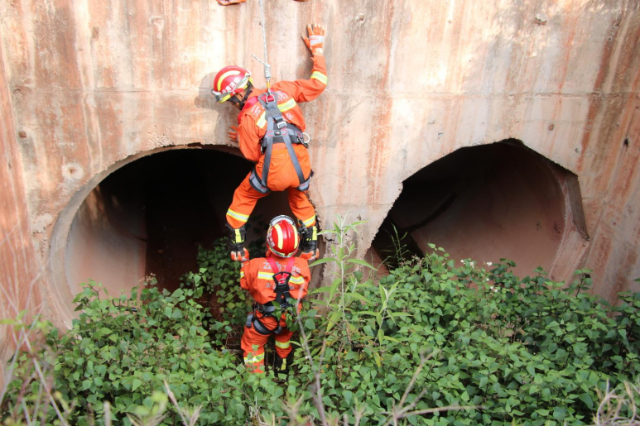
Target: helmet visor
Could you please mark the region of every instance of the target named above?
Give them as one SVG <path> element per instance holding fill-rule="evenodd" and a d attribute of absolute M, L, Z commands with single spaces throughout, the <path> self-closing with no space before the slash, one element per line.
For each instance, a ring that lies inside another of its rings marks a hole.
<path fill-rule="evenodd" d="M 272 226 L 276 224 L 281 221 L 285 221 L 289 223 L 293 228 L 297 229 L 293 220 L 293 219 L 286 215 L 278 215 L 271 220 L 269 226 Z"/>

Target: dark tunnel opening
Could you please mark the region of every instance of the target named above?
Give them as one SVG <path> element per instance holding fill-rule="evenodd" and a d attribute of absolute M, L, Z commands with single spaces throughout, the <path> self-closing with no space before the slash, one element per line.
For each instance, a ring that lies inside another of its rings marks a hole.
<path fill-rule="evenodd" d="M 431 250 L 429 244 L 444 248 L 457 262 L 469 258 L 481 262 L 495 262 L 502 258 L 514 260 L 518 266 L 515 271 L 530 274 L 536 267 L 551 268 L 565 230 L 567 211 L 565 199 L 573 195 L 562 188 L 579 188 L 576 176 L 526 147 L 516 139 L 498 143 L 460 149 L 422 169 L 404 181 L 402 192 L 385 219 L 372 244 L 373 249 L 380 258 L 387 258 L 387 264 L 393 267 L 393 242 L 391 236 L 396 228 L 399 235 L 408 234 L 404 241 L 409 255 L 422 255 Z M 582 213 L 578 190 L 578 204 L 581 210 L 573 214 L 575 222 Z"/>
<path fill-rule="evenodd" d="M 67 278 L 73 292 L 78 292 L 80 284 L 92 279 L 103 283 L 110 293 L 116 295 L 137 285 L 147 276 L 154 274 L 160 287 L 172 290 L 177 288 L 184 273 L 196 270 L 198 247 L 210 248 L 215 240 L 227 236 L 225 215 L 236 188 L 254 165 L 235 154 L 210 149 L 185 149 L 167 151 L 139 159 L 122 167 L 103 180 L 87 197 L 74 218 L 65 255 Z M 291 214 L 286 193 L 273 193 L 259 201 L 249 222 L 255 224 L 266 221 L 278 214 Z"/>

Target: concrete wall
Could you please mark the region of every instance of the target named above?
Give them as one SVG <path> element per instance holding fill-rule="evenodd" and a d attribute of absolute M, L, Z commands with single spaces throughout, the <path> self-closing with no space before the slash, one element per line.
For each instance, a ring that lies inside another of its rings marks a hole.
<path fill-rule="evenodd" d="M 30 314 L 39 313 L 41 309 L 39 292 L 41 275 L 40 258 L 33 248 L 30 223 L 21 161 L 15 136 L 14 119 L 12 111 L 11 98 L 5 72 L 6 59 L 3 46 L 0 44 L 0 318 L 14 318 L 23 310 L 28 309 Z M 21 336 L 8 326 L 0 325 L 0 389 L 2 389 L 6 366 L 3 361 L 13 352 Z M 30 315 L 24 318 L 29 320 Z"/>
<path fill-rule="evenodd" d="M 85 283 L 90 278 L 100 282 L 108 288 L 110 294 L 116 296 L 136 285 L 145 274 L 145 257 L 147 245 L 145 241 L 144 200 L 142 194 L 133 193 L 130 198 L 134 202 L 124 202 L 113 196 L 108 189 L 100 185 L 90 193 L 75 215 L 71 228 L 65 255 L 65 264 L 66 278 L 73 295 L 82 291 L 80 284 Z"/>
<path fill-rule="evenodd" d="M 266 0 L 267 36 L 274 80 L 308 77 L 311 63 L 299 36 L 307 22 L 323 22 L 328 30 L 327 54 L 329 87 L 319 99 L 303 107 L 312 139 L 311 153 L 316 176 L 310 193 L 323 225 L 329 225 L 336 213 L 368 219 L 358 242 L 360 253 L 364 254 L 409 176 L 460 148 L 514 138 L 579 177 L 589 241 L 574 235 L 562 240 L 554 260 L 553 277 L 564 280 L 577 267 L 592 267 L 597 291 L 610 298 L 619 290 L 635 287 L 631 280 L 640 275 L 638 253 L 640 204 L 636 195 L 640 131 L 638 120 L 640 73 L 640 5 L 636 0 L 456 1 L 313 0 L 304 3 L 282 0 Z M 263 84 L 262 67 L 250 58 L 252 53 L 263 56 L 258 0 L 224 9 L 214 1 L 130 1 L 0 0 L 5 65 L 15 122 L 11 142 L 21 150 L 22 162 L 15 173 L 24 173 L 32 238 L 39 261 L 64 248 L 74 215 L 90 191 L 109 173 L 144 155 L 194 143 L 227 145 L 226 130 L 236 120 L 231 108 L 215 105 L 208 92 L 212 72 L 232 62 L 253 69 L 257 85 Z M 47 294 L 63 299 L 64 257 L 54 255 L 50 275 L 59 285 L 47 289 Z"/>

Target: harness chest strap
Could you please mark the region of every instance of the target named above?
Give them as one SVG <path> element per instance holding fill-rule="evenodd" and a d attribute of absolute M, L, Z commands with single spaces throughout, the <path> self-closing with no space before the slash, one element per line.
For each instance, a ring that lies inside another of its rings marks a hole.
<path fill-rule="evenodd" d="M 285 121 L 277 105 L 277 92 L 270 95 L 266 93 L 257 98 L 258 100 L 265 109 L 265 114 L 267 121 L 267 129 L 263 138 L 262 146 L 265 157 L 263 165 L 262 178 L 260 179 L 254 169 L 250 177 L 250 183 L 254 189 L 263 194 L 269 192 L 267 183 L 274 141 L 274 138 L 280 138 L 285 145 L 295 170 L 300 183 L 297 189 L 301 191 L 306 191 L 309 186 L 309 181 L 313 173 L 306 180 L 293 147 L 291 135 L 296 135 L 295 143 L 304 143 L 301 132 L 294 126 Z"/>
<path fill-rule="evenodd" d="M 249 328 L 254 327 L 257 332 L 263 335 L 279 334 L 283 331 L 280 322 L 281 318 L 277 318 L 274 314 L 277 308 L 274 303 L 280 304 L 281 312 L 292 306 L 290 303 L 291 298 L 289 288 L 289 282 L 292 276 L 292 271 L 295 260 L 296 259 L 292 257 L 287 260 L 287 264 L 284 271 L 279 271 L 277 263 L 271 256 L 267 256 L 267 260 L 273 272 L 273 279 L 276 284 L 274 290 L 276 294 L 273 302 L 265 304 L 255 304 L 253 312 L 248 315 L 246 325 Z M 256 310 L 262 314 L 262 318 L 271 317 L 277 321 L 277 325 L 274 329 L 270 329 L 256 316 Z"/>
<path fill-rule="evenodd" d="M 280 304 L 281 308 L 284 309 L 289 306 L 290 295 L 289 282 L 292 276 L 292 270 L 295 259 L 293 256 L 287 259 L 287 264 L 284 271 L 279 271 L 277 262 L 269 255 L 267 259 L 274 274 L 274 281 L 276 285 L 274 290 L 276 294 L 275 302 Z"/>

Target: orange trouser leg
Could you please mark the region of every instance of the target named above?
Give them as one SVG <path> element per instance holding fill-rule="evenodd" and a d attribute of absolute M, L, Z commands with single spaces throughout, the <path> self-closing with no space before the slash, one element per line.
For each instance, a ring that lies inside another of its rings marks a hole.
<path fill-rule="evenodd" d="M 226 217 L 228 224 L 235 229 L 239 228 L 247 222 L 258 200 L 269 194 L 262 194 L 254 189 L 249 182 L 250 173 L 246 177 L 235 191 L 232 203 L 227 212 Z"/>
<path fill-rule="evenodd" d="M 275 336 L 275 345 L 277 354 L 280 358 L 284 359 L 290 354 L 293 349 L 291 345 L 290 340 L 293 334 L 293 332 L 285 328 L 280 334 Z"/>
<path fill-rule="evenodd" d="M 258 333 L 253 327 L 249 328 L 245 326 L 244 332 L 241 341 L 241 347 L 243 350 L 244 361 L 247 371 L 254 373 L 264 373 L 264 355 L 265 357 L 264 347 L 269 337 Z"/>
<path fill-rule="evenodd" d="M 315 211 L 308 199 L 306 193 L 293 188 L 288 188 L 288 195 L 290 207 L 295 216 L 300 220 L 308 227 L 315 225 L 316 221 Z"/>

